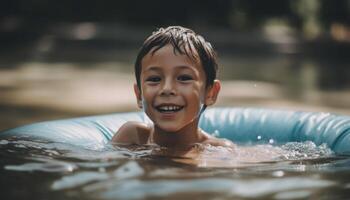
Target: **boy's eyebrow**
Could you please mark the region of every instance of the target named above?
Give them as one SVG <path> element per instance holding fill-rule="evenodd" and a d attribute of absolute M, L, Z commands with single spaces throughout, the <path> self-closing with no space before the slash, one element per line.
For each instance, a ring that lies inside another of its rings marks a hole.
<path fill-rule="evenodd" d="M 151 66 L 149 67 L 148 67 L 144 70 L 147 71 L 160 71 L 162 67 L 158 66 Z M 180 65 L 178 66 L 174 66 L 174 68 L 187 69 L 189 69 L 193 71 L 192 67 L 190 66 L 184 65 Z"/>
<path fill-rule="evenodd" d="M 161 67 L 155 66 L 149 66 L 151 67 L 148 67 L 144 70 L 147 71 L 159 71 Z"/>

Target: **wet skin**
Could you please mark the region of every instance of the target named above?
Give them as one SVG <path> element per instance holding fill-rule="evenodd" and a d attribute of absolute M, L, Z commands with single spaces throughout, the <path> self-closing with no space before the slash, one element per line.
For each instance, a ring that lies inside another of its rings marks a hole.
<path fill-rule="evenodd" d="M 229 146 L 232 144 L 226 140 L 216 139 L 198 128 L 199 115 L 202 104 L 209 106 L 215 103 L 220 87 L 220 83 L 217 79 L 212 86 L 206 87 L 206 76 L 203 68 L 201 64 L 184 55 L 174 51 L 173 46 L 167 45 L 153 53 L 148 53 L 141 61 L 142 66 L 140 79 L 141 89 L 135 84 L 134 89 L 137 99 L 139 108 L 143 108 L 148 117 L 153 121 L 153 126 L 143 124 L 136 122 L 128 122 L 122 126 L 112 141 L 116 142 L 145 144 L 146 143 L 154 143 L 161 146 L 174 147 L 182 147 L 197 143 L 209 143 L 214 145 Z"/>

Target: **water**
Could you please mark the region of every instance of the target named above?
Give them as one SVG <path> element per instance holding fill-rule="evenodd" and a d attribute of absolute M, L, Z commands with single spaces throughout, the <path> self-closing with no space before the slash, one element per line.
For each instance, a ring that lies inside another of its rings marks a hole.
<path fill-rule="evenodd" d="M 254 146 L 239 146 L 233 150 L 220 147 L 197 145 L 193 148 L 194 153 L 200 152 L 200 156 L 186 158 L 163 156 L 167 149 L 152 145 L 127 147 L 109 144 L 102 150 L 97 151 L 60 143 L 49 143 L 44 141 L 12 140 L 0 140 L 1 192 L 4 199 L 149 199 L 272 199 L 348 199 L 350 192 L 350 156 L 335 155 L 326 145 L 316 145 L 311 142 L 293 142 L 280 145 L 262 144 Z"/>

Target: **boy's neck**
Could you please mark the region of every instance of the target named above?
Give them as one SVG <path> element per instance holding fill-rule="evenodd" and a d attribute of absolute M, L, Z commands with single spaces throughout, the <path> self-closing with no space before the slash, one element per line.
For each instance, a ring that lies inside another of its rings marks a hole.
<path fill-rule="evenodd" d="M 203 133 L 203 131 L 197 126 L 187 126 L 177 132 L 166 132 L 156 126 L 155 125 L 151 135 L 153 142 L 161 146 L 170 147 L 185 147 L 196 143 L 200 143 L 206 140 L 207 139 L 207 135 Z"/>

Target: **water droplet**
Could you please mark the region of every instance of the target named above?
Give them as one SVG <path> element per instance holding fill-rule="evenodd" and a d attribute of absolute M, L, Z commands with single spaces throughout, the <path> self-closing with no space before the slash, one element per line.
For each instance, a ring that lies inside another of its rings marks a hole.
<path fill-rule="evenodd" d="M 217 130 L 215 130 L 212 135 L 215 137 L 219 137 L 220 135 L 219 131 Z"/>
<path fill-rule="evenodd" d="M 257 140 L 261 140 L 262 138 L 263 137 L 259 135 L 258 137 L 257 135 Z"/>
<path fill-rule="evenodd" d="M 269 143 L 272 144 L 274 143 L 274 140 L 273 139 L 269 139 Z"/>

